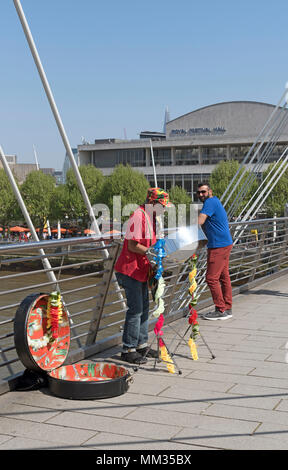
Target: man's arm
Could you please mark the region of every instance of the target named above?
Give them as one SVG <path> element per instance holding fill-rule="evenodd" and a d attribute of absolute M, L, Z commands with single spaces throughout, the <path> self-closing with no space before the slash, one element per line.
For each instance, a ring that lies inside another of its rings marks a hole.
<path fill-rule="evenodd" d="M 128 250 L 135 253 L 142 255 L 145 255 L 147 250 L 148 250 L 148 247 L 146 247 L 138 242 L 134 240 L 128 240 Z"/>
<path fill-rule="evenodd" d="M 204 224 L 208 216 L 206 214 L 200 213 L 198 216 L 198 225 L 200 225 L 200 226 Z"/>

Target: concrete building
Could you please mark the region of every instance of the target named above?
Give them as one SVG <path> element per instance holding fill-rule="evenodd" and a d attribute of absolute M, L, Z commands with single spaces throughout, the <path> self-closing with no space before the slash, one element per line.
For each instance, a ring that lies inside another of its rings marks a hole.
<path fill-rule="evenodd" d="M 37 170 L 37 165 L 35 164 L 17 163 L 17 156 L 15 155 L 6 155 L 6 159 L 8 164 L 17 180 L 19 184 L 22 184 L 25 180 L 28 174 L 32 171 Z M 3 168 L 2 162 L 0 160 L 0 168 Z"/>
<path fill-rule="evenodd" d="M 233 159 L 241 162 L 259 135 L 276 106 L 265 103 L 246 101 L 231 101 L 212 105 L 201 108 L 167 122 L 165 126 L 165 133 L 148 131 L 140 133 L 140 139 L 134 140 L 107 139 L 95 140 L 94 144 L 84 144 L 78 146 L 78 156 L 80 165 L 92 164 L 103 171 L 103 175 L 109 175 L 117 164 L 128 164 L 144 173 L 151 185 L 154 185 L 153 170 L 151 158 L 151 140 L 153 147 L 153 151 L 157 174 L 157 185 L 168 190 L 175 185 L 183 187 L 194 198 L 198 182 L 207 179 L 219 161 Z M 266 166 L 271 162 L 276 161 L 288 144 L 288 125 L 282 127 L 277 143 L 267 161 Z"/>
<path fill-rule="evenodd" d="M 38 170 L 37 164 L 23 163 L 17 163 L 17 155 L 6 155 L 6 159 L 11 169 L 19 184 L 22 184 L 30 172 Z M 44 174 L 48 174 L 54 177 L 56 181 L 56 185 L 62 184 L 63 178 L 62 171 L 51 168 L 43 168 L 39 168 Z M 2 162 L 0 160 L 0 168 L 3 168 Z"/>
<path fill-rule="evenodd" d="M 14 164 L 14 166 L 17 162 L 17 156 L 15 155 L 5 155 L 6 160 L 9 165 L 12 164 Z M 0 161 L 0 168 L 4 168 L 3 167 L 1 160 Z"/>
<path fill-rule="evenodd" d="M 29 173 L 30 173 L 37 170 L 37 165 L 35 164 L 28 164 L 24 163 L 22 164 L 18 163 L 14 165 L 10 165 L 10 166 L 16 177 L 19 184 L 22 184 L 25 180 Z"/>

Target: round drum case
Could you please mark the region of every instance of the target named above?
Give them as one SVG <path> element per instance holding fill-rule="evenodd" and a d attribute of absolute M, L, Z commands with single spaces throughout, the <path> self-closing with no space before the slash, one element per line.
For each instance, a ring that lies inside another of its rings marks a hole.
<path fill-rule="evenodd" d="M 63 398 L 78 399 L 92 399 L 107 398 L 123 394 L 128 390 L 131 379 L 129 371 L 122 366 L 107 362 L 89 363 L 79 363 L 68 365 L 63 365 L 68 355 L 70 343 L 70 326 L 67 312 L 63 304 L 59 293 L 54 292 L 50 294 L 30 294 L 21 303 L 16 313 L 14 323 L 14 338 L 16 350 L 21 361 L 26 368 L 47 375 L 49 390 L 55 395 Z"/>

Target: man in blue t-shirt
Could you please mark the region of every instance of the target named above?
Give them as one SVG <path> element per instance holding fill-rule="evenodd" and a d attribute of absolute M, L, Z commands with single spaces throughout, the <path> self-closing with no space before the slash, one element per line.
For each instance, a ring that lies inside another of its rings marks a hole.
<path fill-rule="evenodd" d="M 232 317 L 232 290 L 229 272 L 229 259 L 233 244 L 232 238 L 230 233 L 226 211 L 217 197 L 212 195 L 212 191 L 207 183 L 199 183 L 197 192 L 199 200 L 204 203 L 198 217 L 198 224 L 201 225 L 208 240 L 207 249 L 208 247 L 207 262 L 206 281 L 210 289 L 212 297 L 215 307 L 215 311 L 205 314 L 204 318 L 208 320 L 224 320 Z"/>

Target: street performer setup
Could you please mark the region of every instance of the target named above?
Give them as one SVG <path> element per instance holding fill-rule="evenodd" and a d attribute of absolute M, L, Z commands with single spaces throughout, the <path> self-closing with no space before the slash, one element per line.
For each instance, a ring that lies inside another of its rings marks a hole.
<path fill-rule="evenodd" d="M 198 355 L 195 340 L 200 335 L 195 307 L 197 300 L 196 264 L 197 260 L 196 250 L 207 243 L 206 237 L 199 226 L 181 227 L 165 237 L 156 238 L 157 232 L 156 216 L 163 215 L 165 208 L 170 206 L 168 193 L 159 188 L 149 188 L 145 203 L 137 208 L 129 220 L 122 249 L 115 266 L 116 276 L 120 286 L 124 288 L 128 305 L 123 332 L 123 351 L 120 359 L 137 366 L 146 363 L 148 357 L 165 362 L 169 373 L 181 373 L 163 337 L 164 311 L 170 307 L 164 304 L 165 280 L 163 276 L 164 268 L 174 264 L 179 272 L 186 274 L 189 286 L 184 295 L 189 298 L 189 312 L 188 321 L 190 333 L 187 343 L 193 360 L 198 360 Z M 14 337 L 16 349 L 19 357 L 26 369 L 28 380 L 30 372 L 34 373 L 41 385 L 48 387 L 53 394 L 63 398 L 78 399 L 86 399 L 107 398 L 123 394 L 127 391 L 132 380 L 130 372 L 123 366 L 107 362 L 69 364 L 67 358 L 70 345 L 70 318 L 59 291 L 54 291 L 49 294 L 38 293 L 28 295 L 21 303 L 16 313 L 14 324 Z M 157 341 L 157 350 L 152 349 L 148 342 L 149 304 L 149 287 L 155 306 L 151 314 L 155 321 L 154 330 Z M 177 285 L 177 280 L 168 286 L 173 295 Z"/>
<path fill-rule="evenodd" d="M 148 280 L 155 275 L 148 257 L 152 252 L 148 250 L 156 243 L 156 216 L 162 215 L 165 207 L 170 207 L 169 196 L 164 190 L 157 188 L 150 188 L 147 193 L 146 201 L 135 210 L 128 222 L 123 247 L 115 266 L 116 275 L 119 285 L 124 288 L 126 296 L 128 308 L 125 320 L 123 334 L 123 351 L 121 355 L 122 360 L 134 364 L 145 364 L 148 357 L 158 358 L 158 352 L 148 347 L 149 298 Z M 152 253 L 152 260 L 156 253 Z"/>
<path fill-rule="evenodd" d="M 191 355 L 194 360 L 198 359 L 197 350 L 195 340 L 198 335 L 199 329 L 195 307 L 197 300 L 196 290 L 197 284 L 195 279 L 197 271 L 196 267 L 197 257 L 195 253 L 198 248 L 204 246 L 207 241 L 205 236 L 201 229 L 196 226 L 192 227 L 182 227 L 164 238 L 159 238 L 156 242 L 156 216 L 163 215 L 165 208 L 170 206 L 168 194 L 162 188 L 149 188 L 145 204 L 139 206 L 129 219 L 122 251 L 115 265 L 116 276 L 119 284 L 125 291 L 128 308 L 126 315 L 122 339 L 123 345 L 123 351 L 120 358 L 128 363 L 140 365 L 147 363 L 147 357 L 161 359 L 165 362 L 170 373 L 175 373 L 175 366 L 179 370 L 168 349 L 163 337 L 164 312 L 165 308 L 163 297 L 166 285 L 162 274 L 164 270 L 162 263 L 176 262 L 180 265 L 180 269 L 184 267 L 184 263 L 188 260 L 188 265 L 190 272 L 188 276 L 190 284 L 189 291 L 190 300 L 189 305 L 189 325 L 191 325 L 191 332 L 188 343 Z M 154 329 L 158 346 L 157 350 L 152 349 L 148 344 L 149 298 L 149 287 L 151 288 L 152 296 L 157 308 L 152 312 L 152 316 L 157 319 Z"/>

